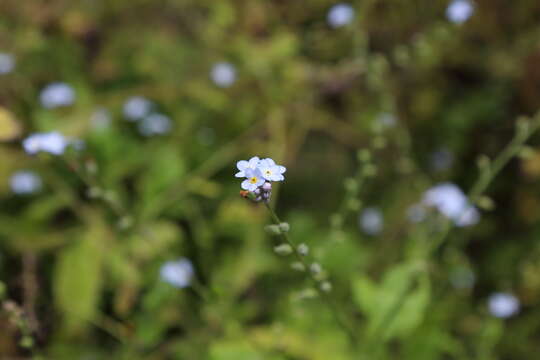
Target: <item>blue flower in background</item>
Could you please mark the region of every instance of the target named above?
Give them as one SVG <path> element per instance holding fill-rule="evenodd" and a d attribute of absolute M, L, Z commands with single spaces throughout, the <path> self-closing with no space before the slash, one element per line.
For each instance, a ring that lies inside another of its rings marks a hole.
<path fill-rule="evenodd" d="M 469 203 L 466 195 L 455 184 L 449 183 L 441 183 L 428 190 L 424 195 L 422 202 L 425 206 L 435 207 L 441 214 L 454 221 L 455 225 L 462 227 L 474 225 L 479 221 L 480 215 L 477 209 Z"/>
<path fill-rule="evenodd" d="M 512 316 L 519 312 L 520 307 L 520 303 L 518 299 L 513 295 L 508 293 L 494 293 L 489 297 L 488 302 L 488 307 L 491 314 L 496 317 L 501 318 L 507 318 Z"/>
<path fill-rule="evenodd" d="M 355 16 L 355 11 L 351 5 L 345 3 L 341 3 L 335 5 L 331 7 L 327 15 L 327 21 L 331 27 L 335 28 L 344 26 L 352 22 Z"/>
<path fill-rule="evenodd" d="M 163 264 L 160 270 L 160 278 L 165 282 L 175 287 L 180 288 L 184 288 L 190 285 L 194 274 L 194 270 L 192 264 L 187 258 L 181 258 L 175 261 L 169 261 Z"/>
<path fill-rule="evenodd" d="M 13 55 L 5 53 L 0 53 L 0 75 L 9 73 L 14 70 L 15 64 L 15 59 Z"/>
<path fill-rule="evenodd" d="M 143 118 L 149 114 L 153 106 L 152 102 L 144 97 L 140 96 L 134 96 L 127 99 L 123 106 L 123 113 L 126 118 L 131 121 L 135 121 L 139 120 Z"/>
<path fill-rule="evenodd" d="M 28 154 L 33 155 L 39 152 L 46 152 L 55 155 L 60 155 L 64 153 L 65 149 L 70 143 L 63 135 L 58 132 L 49 132 L 47 133 L 36 133 L 32 134 L 23 140 L 23 145 L 24 149 Z"/>
<path fill-rule="evenodd" d="M 22 195 L 26 194 L 30 194 L 34 193 L 38 191 L 42 188 L 42 181 L 39 175 L 31 171 L 23 170 L 24 171 L 19 171 L 13 174 L 10 179 L 10 187 L 13 193 Z"/>
<path fill-rule="evenodd" d="M 447 18 L 452 22 L 460 24 L 468 20 L 471 15 L 473 14 L 474 10 L 474 5 L 468 0 L 453 0 L 447 8 L 446 13 Z"/>
<path fill-rule="evenodd" d="M 235 82 L 236 78 L 236 71 L 235 67 L 231 64 L 227 62 L 220 62 L 215 64 L 212 68 L 210 76 L 212 80 L 217 86 L 225 88 L 231 86 Z"/>
<path fill-rule="evenodd" d="M 138 122 L 138 128 L 140 133 L 145 136 L 160 135 L 165 134 L 170 131 L 172 127 L 172 123 L 171 119 L 167 116 L 159 113 L 155 113 L 147 116 L 142 119 Z"/>
<path fill-rule="evenodd" d="M 41 103 L 44 107 L 49 109 L 71 105 L 75 100 L 75 93 L 72 87 L 65 83 L 59 82 L 55 82 L 50 84 L 43 88 L 40 94 L 40 99 Z"/>
<path fill-rule="evenodd" d="M 362 231 L 369 235 L 373 236 L 378 234 L 382 231 L 383 227 L 383 218 L 382 214 L 380 210 L 376 208 L 366 208 L 361 212 L 359 219 L 359 225 Z"/>

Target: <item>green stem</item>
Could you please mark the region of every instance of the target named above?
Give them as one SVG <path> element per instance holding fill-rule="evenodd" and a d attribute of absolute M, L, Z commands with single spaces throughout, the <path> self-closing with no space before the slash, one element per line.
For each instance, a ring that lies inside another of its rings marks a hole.
<path fill-rule="evenodd" d="M 296 258 L 303 266 L 310 279 L 314 284 L 320 296 L 330 309 L 333 316 L 336 321 L 341 328 L 347 335 L 350 342 L 353 347 L 356 347 L 357 341 L 355 333 L 351 327 L 344 321 L 334 303 L 327 293 L 321 289 L 320 282 L 311 271 L 308 263 L 303 256 L 299 253 L 297 248 L 286 232 L 281 232 L 281 236 L 286 243 L 291 247 Z M 271 208 L 269 204 L 265 203 L 265 205 L 269 212 L 273 221 L 277 225 L 281 224 L 281 222 L 275 211 Z"/>

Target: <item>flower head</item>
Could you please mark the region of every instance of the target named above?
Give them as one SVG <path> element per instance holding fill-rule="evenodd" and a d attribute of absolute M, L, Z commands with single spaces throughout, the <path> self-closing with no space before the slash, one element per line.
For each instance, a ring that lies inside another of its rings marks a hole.
<path fill-rule="evenodd" d="M 488 307 L 491 314 L 496 317 L 501 318 L 507 318 L 512 316 L 519 312 L 520 306 L 519 300 L 513 295 L 508 293 L 494 293 L 489 297 L 488 302 Z"/>
<path fill-rule="evenodd" d="M 247 177 L 246 172 L 249 169 L 254 170 L 258 168 L 260 160 L 259 157 L 255 156 L 256 157 L 252 157 L 249 161 L 243 160 L 238 161 L 237 164 L 237 168 L 239 172 L 235 174 L 235 177 Z"/>
<path fill-rule="evenodd" d="M 285 167 L 281 166 L 275 164 L 274 160 L 270 159 L 271 158 L 267 158 L 260 161 L 258 166 L 264 178 L 269 181 L 280 181 L 284 180 L 284 176 L 281 174 L 285 173 L 286 169 Z"/>
<path fill-rule="evenodd" d="M 474 5 L 468 0 L 453 0 L 449 5 L 446 11 L 446 15 L 449 20 L 455 23 L 460 24 L 468 20 L 471 15 L 473 14 L 474 10 Z"/>
<path fill-rule="evenodd" d="M 182 258 L 175 261 L 169 261 L 164 264 L 163 265 L 160 270 L 160 276 L 162 280 L 178 288 L 184 288 L 190 285 L 194 272 L 193 267 L 190 261 L 186 258 Z"/>
<path fill-rule="evenodd" d="M 42 186 L 42 182 L 40 176 L 31 171 L 23 170 L 24 171 L 19 171 L 13 174 L 10 179 L 10 186 L 12 191 L 16 194 L 21 194 L 21 195 L 34 193 L 40 190 Z"/>
<path fill-rule="evenodd" d="M 350 23 L 354 18 L 355 14 L 355 10 L 351 5 L 344 3 L 340 3 L 331 7 L 327 15 L 327 20 L 330 26 L 335 28 L 344 26 Z"/>
<path fill-rule="evenodd" d="M 65 83 L 61 82 L 53 82 L 48 85 L 41 91 L 40 96 L 40 100 L 43 106 L 50 109 L 65 106 L 71 105 L 75 100 L 75 92 L 71 86 Z"/>
<path fill-rule="evenodd" d="M 65 149 L 69 144 L 69 142 L 63 135 L 58 132 L 50 132 L 46 133 L 35 133 L 29 136 L 23 140 L 23 146 L 25 150 L 28 154 L 33 155 L 41 151 L 50 153 L 54 155 L 59 155 L 63 154 Z"/>
<path fill-rule="evenodd" d="M 255 169 L 248 168 L 245 170 L 246 180 L 243 181 L 241 185 L 242 189 L 247 190 L 253 192 L 260 186 L 262 186 L 265 182 L 265 180 L 259 168 Z"/>
<path fill-rule="evenodd" d="M 211 71 L 210 76 L 213 82 L 218 86 L 224 88 L 230 87 L 235 82 L 236 78 L 236 71 L 235 67 L 231 64 L 226 62 L 219 62 L 214 65 Z"/>

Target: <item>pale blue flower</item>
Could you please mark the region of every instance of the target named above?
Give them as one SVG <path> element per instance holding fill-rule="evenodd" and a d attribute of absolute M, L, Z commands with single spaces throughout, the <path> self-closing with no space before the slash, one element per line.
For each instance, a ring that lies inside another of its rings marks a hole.
<path fill-rule="evenodd" d="M 247 168 L 248 169 L 254 170 L 258 168 L 260 160 L 259 157 L 255 156 L 248 161 L 244 160 L 237 161 L 237 168 L 239 172 L 235 174 L 235 177 L 247 177 L 246 172 Z"/>
<path fill-rule="evenodd" d="M 40 190 L 42 186 L 42 182 L 40 176 L 35 173 L 31 171 L 23 170 L 24 171 L 19 171 L 13 174 L 10 179 L 10 187 L 14 194 L 31 194 L 36 192 Z"/>
<path fill-rule="evenodd" d="M 360 228 L 367 234 L 373 236 L 378 234 L 382 231 L 383 227 L 383 217 L 381 212 L 379 209 L 371 207 L 372 208 L 367 208 L 360 214 L 359 221 Z"/>
<path fill-rule="evenodd" d="M 65 149 L 69 144 L 69 142 L 63 135 L 58 132 L 50 132 L 46 133 L 35 133 L 29 136 L 23 140 L 23 146 L 25 150 L 28 154 L 33 155 L 39 152 L 46 152 L 55 155 L 60 155 L 64 153 Z"/>
<path fill-rule="evenodd" d="M 327 15 L 327 21 L 330 26 L 335 28 L 344 26 L 352 22 L 355 16 L 355 12 L 354 8 L 350 5 L 345 3 L 340 3 L 331 7 Z"/>
<path fill-rule="evenodd" d="M 270 158 L 267 158 L 260 161 L 258 167 L 261 171 L 264 178 L 269 181 L 280 181 L 284 180 L 284 176 L 282 174 L 286 172 L 286 167 L 275 164 L 274 160 Z"/>
<path fill-rule="evenodd" d="M 50 109 L 64 106 L 68 106 L 72 104 L 75 100 L 75 93 L 72 87 L 66 83 L 60 82 L 55 82 L 50 84 L 43 88 L 40 94 L 40 100 L 43 106 Z"/>
<path fill-rule="evenodd" d="M 13 55 L 6 53 L 0 53 L 0 75 L 7 74 L 11 72 L 14 69 L 15 65 L 15 59 Z"/>
<path fill-rule="evenodd" d="M 151 101 L 141 96 L 132 96 L 126 101 L 123 106 L 123 113 L 126 118 L 131 121 L 135 121 L 139 120 L 143 118 L 149 114 L 151 110 L 153 105 Z"/>
<path fill-rule="evenodd" d="M 456 184 L 448 183 L 441 183 L 431 188 L 425 193 L 422 201 L 424 205 L 434 207 L 441 213 L 448 218 L 454 221 L 455 225 L 462 227 L 476 224 L 479 221 L 480 215 L 477 209 L 471 205 L 466 196 Z"/>
<path fill-rule="evenodd" d="M 455 23 L 460 24 L 468 20 L 471 15 L 473 14 L 474 10 L 474 5 L 468 0 L 453 0 L 449 5 L 446 11 L 446 15 L 449 20 Z"/>
<path fill-rule="evenodd" d="M 180 288 L 184 288 L 190 285 L 194 274 L 194 270 L 192 264 L 187 258 L 181 258 L 175 261 L 169 261 L 164 264 L 163 265 L 160 270 L 160 276 L 163 281 L 175 287 Z"/>
<path fill-rule="evenodd" d="M 512 316 L 519 312 L 520 307 L 520 303 L 518 299 L 513 295 L 508 293 L 495 293 L 490 296 L 488 300 L 488 307 L 491 314 L 496 317 L 501 318 L 507 318 Z"/>
<path fill-rule="evenodd" d="M 265 180 L 261 172 L 258 168 L 254 170 L 250 168 L 246 168 L 244 171 L 246 178 L 241 184 L 242 189 L 247 190 L 252 192 L 254 191 L 265 183 Z"/>
<path fill-rule="evenodd" d="M 236 71 L 235 67 L 231 64 L 227 62 L 219 62 L 213 66 L 211 72 L 210 76 L 212 80 L 217 86 L 225 88 L 231 86 L 235 82 L 236 78 Z"/>
<path fill-rule="evenodd" d="M 162 114 L 155 113 L 145 117 L 139 121 L 138 126 L 139 131 L 142 135 L 146 136 L 159 135 L 165 134 L 170 131 L 172 127 L 172 123 L 171 119 L 167 116 Z"/>

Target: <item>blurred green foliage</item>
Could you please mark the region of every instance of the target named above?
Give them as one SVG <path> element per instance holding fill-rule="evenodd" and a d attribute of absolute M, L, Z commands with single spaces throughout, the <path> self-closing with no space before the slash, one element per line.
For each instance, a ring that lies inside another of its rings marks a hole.
<path fill-rule="evenodd" d="M 71 359 L 280 359 L 533 359 L 540 351 L 540 202 L 538 198 L 540 169 L 539 137 L 533 137 L 526 155 L 512 160 L 488 189 L 481 218 L 476 226 L 453 229 L 438 247 L 433 245 L 441 231 L 441 218 L 432 213 L 419 225 L 408 220 L 407 211 L 430 186 L 448 180 L 470 190 L 479 175 L 475 160 L 482 154 L 494 159 L 512 138 L 518 115 L 533 115 L 540 107 L 540 3 L 534 0 L 506 1 L 476 0 L 472 17 L 460 25 L 446 19 L 447 0 L 365 0 L 351 3 L 356 13 L 351 24 L 332 28 L 326 20 L 333 1 L 231 1 L 156 0 L 74 1 L 0 1 L 0 52 L 14 55 L 16 68 L 0 77 L 0 299 L 0 358 Z M 273 203 L 281 217 L 291 224 L 290 237 L 295 244 L 307 243 L 314 258 L 323 265 L 333 285 L 332 298 L 347 324 L 353 327 L 358 342 L 352 347 L 320 298 L 300 299 L 310 283 L 272 251 L 276 241 L 262 230 L 270 221 L 264 207 L 238 197 L 239 181 L 233 177 L 236 161 L 254 155 L 273 158 L 287 166 L 286 180 L 273 190 Z M 135 122 L 125 120 L 123 105 L 133 95 L 150 99 L 154 110 L 172 119 L 172 129 L 164 135 L 142 136 Z M 26 155 L 20 143 L 29 133 L 54 130 L 86 142 L 83 151 L 68 150 L 62 157 Z M 178 289 L 159 278 L 162 264 L 181 257 L 190 258 L 196 273 L 191 287 Z M 47 109 L 39 99 L 44 86 L 61 81 L 73 87 L 76 100 L 69 106 Z M 508 319 L 495 318 L 488 310 L 488 297 L 495 292 L 513 293 L 521 303 L 520 313 Z M 44 183 L 36 194 L 15 194 L 10 186 L 11 175 L 26 168 L 36 172 Z M 373 236 L 361 230 L 359 215 L 368 207 L 382 211 L 383 229 Z M 231 86 L 219 86 L 212 79 L 212 67 L 219 62 L 231 63 L 237 73 Z"/>

